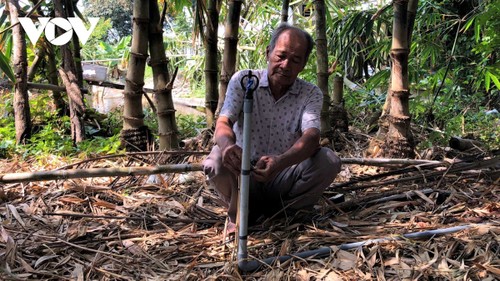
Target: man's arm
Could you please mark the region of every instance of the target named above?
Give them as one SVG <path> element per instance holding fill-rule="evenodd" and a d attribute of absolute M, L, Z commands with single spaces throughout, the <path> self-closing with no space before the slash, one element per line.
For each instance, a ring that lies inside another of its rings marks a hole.
<path fill-rule="evenodd" d="M 216 127 L 214 135 L 214 139 L 216 143 L 219 147 L 222 153 L 222 164 L 229 170 L 237 175 L 240 173 L 241 165 L 242 149 L 236 145 L 236 138 L 234 133 L 232 129 L 232 123 L 228 117 L 224 116 L 219 116 L 216 123 Z"/>
<path fill-rule="evenodd" d="M 320 142 L 320 131 L 316 128 L 310 128 L 305 130 L 302 136 L 295 142 L 293 146 L 281 155 L 273 156 L 262 156 L 256 164 L 253 174 L 257 181 L 265 182 L 272 179 L 280 172 L 284 169 L 295 164 L 299 163 L 312 156 L 320 147 L 319 140 Z"/>

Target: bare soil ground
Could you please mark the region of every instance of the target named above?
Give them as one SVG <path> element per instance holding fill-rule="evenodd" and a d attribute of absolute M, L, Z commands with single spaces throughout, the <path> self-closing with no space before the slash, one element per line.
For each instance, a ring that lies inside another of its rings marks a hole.
<path fill-rule="evenodd" d="M 249 229 L 249 255 L 252 260 L 262 260 L 269 257 L 286 255 L 322 247 L 331 247 L 332 254 L 327 257 L 300 258 L 263 266 L 259 271 L 247 273 L 238 270 L 236 258 L 236 240 L 224 234 L 225 212 L 213 190 L 209 189 L 201 172 L 155 176 L 95 178 L 0 184 L 0 279 L 5 280 L 500 280 L 499 164 L 498 156 L 487 154 L 467 159 L 464 163 L 384 168 L 362 165 L 344 165 L 341 173 L 312 212 L 303 212 L 290 217 L 278 217 L 262 221 Z M 156 154 L 133 154 L 103 158 L 35 160 L 6 159 L 0 160 L 0 173 L 34 172 L 43 170 L 106 167 L 141 166 L 168 163 L 199 163 L 204 156 L 187 151 L 180 155 Z M 345 138 L 344 148 L 339 151 L 340 157 L 361 157 L 361 151 L 366 145 L 366 139 L 351 134 Z M 422 239 L 410 238 L 404 234 L 464 226 L 461 230 L 441 235 L 427 236 Z M 431 158 L 452 161 L 444 150 L 436 149 Z M 344 195 L 345 202 L 334 203 L 329 199 L 339 193 Z M 343 246 L 373 239 L 381 240 L 350 248 Z M 209 146 L 205 143 L 193 149 L 207 151 Z"/>

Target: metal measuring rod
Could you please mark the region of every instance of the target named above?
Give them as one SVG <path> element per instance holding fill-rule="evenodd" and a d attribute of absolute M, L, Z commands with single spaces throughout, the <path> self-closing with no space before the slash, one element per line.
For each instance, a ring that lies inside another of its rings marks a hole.
<path fill-rule="evenodd" d="M 238 243 L 238 263 L 241 264 L 246 262 L 248 255 L 247 248 L 249 201 L 250 175 L 251 171 L 251 126 L 253 107 L 253 93 L 258 86 L 259 82 L 258 77 L 249 70 L 247 75 L 243 76 L 240 82 L 241 86 L 245 91 L 243 109 L 244 116 L 243 131 L 242 164 L 241 165 L 240 191 L 239 198 L 239 220 Z"/>

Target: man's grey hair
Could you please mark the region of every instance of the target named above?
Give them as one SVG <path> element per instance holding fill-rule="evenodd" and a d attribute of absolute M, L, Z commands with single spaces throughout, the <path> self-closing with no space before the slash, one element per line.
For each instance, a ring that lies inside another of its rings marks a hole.
<path fill-rule="evenodd" d="M 314 47 L 314 41 L 311 35 L 306 31 L 297 27 L 290 25 L 286 23 L 282 23 L 273 31 L 269 45 L 269 49 L 272 53 L 276 45 L 276 43 L 280 35 L 284 32 L 290 30 L 298 32 L 298 33 L 303 35 L 305 40 L 306 40 L 307 45 L 306 54 L 306 61 L 307 61 L 311 52 Z"/>

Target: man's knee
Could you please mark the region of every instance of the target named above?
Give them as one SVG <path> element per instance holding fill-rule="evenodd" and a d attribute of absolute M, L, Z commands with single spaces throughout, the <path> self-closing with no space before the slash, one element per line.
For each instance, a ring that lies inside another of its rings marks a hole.
<path fill-rule="evenodd" d="M 217 145 L 215 145 L 210 153 L 204 160 L 202 164 L 203 164 L 203 170 L 206 176 L 210 179 L 214 178 L 215 177 L 220 173 L 222 164 L 222 158 L 220 150 Z"/>
<path fill-rule="evenodd" d="M 226 203 L 230 204 L 233 192 L 237 191 L 237 177 L 233 174 L 222 165 L 222 159 L 221 152 L 218 146 L 214 146 L 211 152 L 205 159 L 203 162 L 203 170 L 208 180 L 208 183 L 216 190 L 219 195 Z"/>
<path fill-rule="evenodd" d="M 330 149 L 322 147 L 318 152 L 314 160 L 316 165 L 317 172 L 322 176 L 327 177 L 332 177 L 332 181 L 341 170 L 341 159 Z"/>

